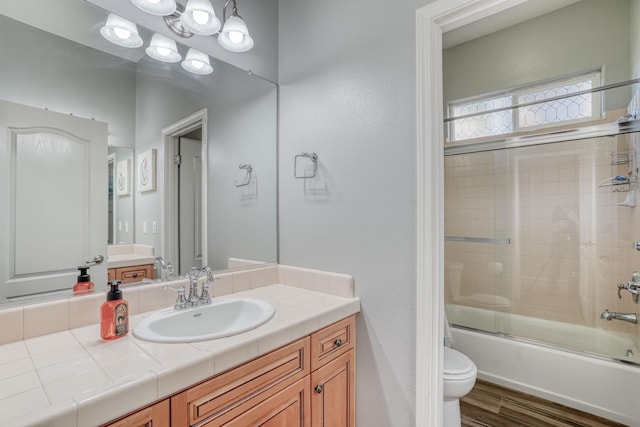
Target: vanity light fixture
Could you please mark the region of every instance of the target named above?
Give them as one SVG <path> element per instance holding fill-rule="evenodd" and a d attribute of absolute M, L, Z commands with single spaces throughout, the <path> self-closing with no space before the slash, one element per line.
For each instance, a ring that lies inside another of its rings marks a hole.
<path fill-rule="evenodd" d="M 131 48 L 136 48 L 142 46 L 143 42 L 142 38 L 139 36 L 136 24 L 112 13 L 109 15 L 105 24 L 100 30 L 101 35 L 110 42 L 122 47 Z"/>
<path fill-rule="evenodd" d="M 145 51 L 152 58 L 162 62 L 174 63 L 180 61 L 182 58 L 178 51 L 176 42 L 169 38 L 156 33 L 152 38 L 150 44 Z"/>
<path fill-rule="evenodd" d="M 190 48 L 187 53 L 185 60 L 181 64 L 184 69 L 192 73 L 197 74 L 204 75 L 212 73 L 213 69 L 211 65 L 210 66 L 209 56 L 197 50 Z"/>
<path fill-rule="evenodd" d="M 158 4 L 166 0 L 131 0 L 133 4 L 146 11 L 153 14 L 162 15 L 167 26 L 173 33 L 184 39 L 195 35 L 212 35 L 218 38 L 219 45 L 227 50 L 234 52 L 245 52 L 253 48 L 254 42 L 249 34 L 247 26 L 242 17 L 238 14 L 236 0 L 226 0 L 223 9 L 223 19 L 224 23 L 221 30 L 221 22 L 216 16 L 210 0 L 188 0 L 185 7 L 172 1 L 174 7 L 166 9 L 171 11 L 167 13 L 158 13 L 159 8 L 153 9 L 147 9 L 149 4 Z M 227 10 L 231 6 L 231 13 L 227 18 Z"/>
<path fill-rule="evenodd" d="M 177 4 L 175 0 L 131 0 L 132 3 L 140 9 L 148 13 L 155 15 L 163 16 L 170 15 L 176 11 Z"/>

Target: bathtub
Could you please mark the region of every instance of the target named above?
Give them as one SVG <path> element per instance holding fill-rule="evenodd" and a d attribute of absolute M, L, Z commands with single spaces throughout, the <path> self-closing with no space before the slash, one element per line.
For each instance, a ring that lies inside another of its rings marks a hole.
<path fill-rule="evenodd" d="M 447 303 L 447 315 L 453 326 L 450 333 L 454 347 L 472 359 L 477 366 L 479 378 L 632 426 L 640 427 L 640 366 L 627 362 L 640 363 L 640 351 L 634 345 L 628 335 L 582 326 L 544 320 Z M 531 339 L 523 339 L 483 332 L 477 329 L 505 331 L 514 336 L 524 336 Z M 620 361 L 596 356 L 595 353 L 603 353 L 605 348 L 609 354 L 620 354 Z M 559 346 L 570 346 L 577 350 L 564 350 Z M 634 354 L 627 357 L 627 350 L 631 350 Z"/>

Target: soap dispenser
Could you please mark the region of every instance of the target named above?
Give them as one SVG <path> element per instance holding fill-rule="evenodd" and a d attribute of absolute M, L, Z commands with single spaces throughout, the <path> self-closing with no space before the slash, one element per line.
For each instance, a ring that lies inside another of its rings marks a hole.
<path fill-rule="evenodd" d="M 80 272 L 77 283 L 74 285 L 73 290 L 74 294 L 82 294 L 90 292 L 94 289 L 94 283 L 90 279 L 88 272 L 89 267 L 85 265 L 86 266 L 79 266 L 78 269 Z"/>
<path fill-rule="evenodd" d="M 101 306 L 100 318 L 101 328 L 101 337 L 105 340 L 113 340 L 125 336 L 128 332 L 129 326 L 128 311 L 128 302 L 123 297 L 122 291 L 119 289 L 120 281 L 113 281 L 108 283 L 110 288 L 107 294 L 107 300 Z"/>

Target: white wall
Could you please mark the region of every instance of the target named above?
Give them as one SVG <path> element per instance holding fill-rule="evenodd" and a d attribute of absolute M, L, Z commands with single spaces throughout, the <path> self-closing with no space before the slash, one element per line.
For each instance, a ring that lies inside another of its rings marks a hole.
<path fill-rule="evenodd" d="M 362 303 L 357 332 L 357 422 L 359 426 L 414 426 L 415 399 L 416 267 L 416 121 L 415 10 L 430 1 L 405 1 L 358 0 L 348 1 L 280 0 L 279 28 L 280 135 L 279 158 L 280 259 L 281 263 L 354 274 L 356 292 Z M 304 151 L 318 153 L 320 166 L 318 179 L 305 189 L 305 182 L 293 178 L 293 156 Z"/>

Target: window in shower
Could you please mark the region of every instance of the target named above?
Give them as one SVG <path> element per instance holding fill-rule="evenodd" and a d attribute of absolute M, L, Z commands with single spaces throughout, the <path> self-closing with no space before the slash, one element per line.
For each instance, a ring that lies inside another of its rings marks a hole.
<path fill-rule="evenodd" d="M 456 141 L 525 131 L 558 125 L 577 123 L 598 118 L 602 115 L 601 95 L 597 92 L 585 92 L 601 85 L 601 71 L 587 73 L 538 84 L 512 88 L 497 94 L 484 95 L 470 99 L 450 102 L 448 110 L 450 118 L 463 117 L 449 122 L 450 141 Z M 581 93 L 574 96 L 568 96 L 573 93 Z M 510 107 L 524 104 L 524 107 Z"/>

